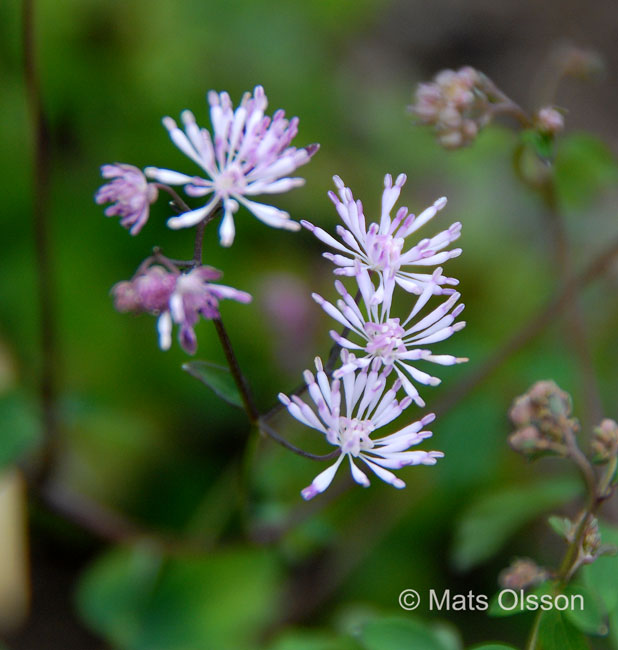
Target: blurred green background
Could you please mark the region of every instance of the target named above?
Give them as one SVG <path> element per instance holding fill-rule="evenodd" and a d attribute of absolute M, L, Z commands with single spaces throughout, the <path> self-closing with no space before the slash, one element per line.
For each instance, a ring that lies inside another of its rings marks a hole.
<path fill-rule="evenodd" d="M 417 212 L 444 194 L 450 202 L 427 231 L 463 221 L 462 256 L 448 263 L 447 273 L 460 279 L 468 327 L 435 349 L 471 358 L 469 365 L 443 369 L 441 387 L 424 391 L 428 406 L 471 372 L 553 295 L 557 282 L 541 203 L 512 174 L 511 159 L 518 135 L 504 126 L 489 127 L 471 148 L 451 154 L 440 149 L 428 131 L 414 126 L 406 111 L 415 85 L 444 67 L 476 66 L 531 111 L 543 101 L 538 75 L 553 45 L 565 39 L 599 50 L 608 63 L 606 77 L 597 85 L 568 81 L 556 101 L 568 108 L 567 133 L 557 151 L 558 184 L 576 269 L 592 258 L 616 232 L 616 15 L 614 3 L 557 2 L 457 3 L 452 1 L 320 0 L 314 2 L 158 0 L 36 2 L 36 32 L 43 101 L 51 132 L 51 188 L 49 200 L 58 340 L 61 446 L 54 481 L 168 537 L 190 539 L 202 551 L 167 554 L 152 539 L 113 547 L 68 524 L 33 497 L 29 513 L 32 602 L 29 616 L 5 637 L 10 649 L 235 650 L 335 650 L 355 648 L 386 650 L 416 645 L 381 645 L 380 625 L 395 615 L 414 633 L 451 648 L 497 639 L 521 646 L 532 616 L 492 619 L 485 612 L 435 613 L 422 606 L 412 616 L 399 609 L 396 598 L 404 588 L 494 594 L 497 574 L 517 554 L 552 563 L 563 550 L 537 517 L 577 495 L 574 477 L 552 462 L 528 466 L 506 446 L 508 405 L 536 380 L 551 378 L 573 394 L 578 415 L 582 400 L 578 365 L 565 344 L 565 321 L 561 317 L 435 424 L 431 448 L 446 452 L 437 467 L 402 470 L 408 489 L 398 492 L 374 480 L 370 490 L 348 489 L 342 475 L 326 496 L 304 505 L 298 494 L 320 467 L 266 442 L 249 441 L 245 418 L 180 369 L 187 357 L 176 343 L 166 354 L 158 350 L 153 317 L 116 314 L 108 291 L 115 282 L 128 278 L 156 244 L 172 258 L 192 255 L 192 234 L 167 230 L 165 200 L 158 203 L 140 236 L 133 238 L 93 203 L 101 164 L 116 161 L 189 170 L 192 165 L 171 144 L 160 120 L 189 107 L 207 127 L 206 91 L 227 89 L 235 102 L 258 83 L 265 86 L 271 112 L 280 107 L 301 118 L 297 146 L 319 141 L 322 149 L 301 172 L 307 185 L 275 200 L 297 220 L 306 219 L 333 231 L 337 216 L 326 195 L 337 173 L 363 202 L 368 216 L 378 210 L 384 173 L 409 175 L 400 203 Z M 330 324 L 310 298 L 312 290 L 333 297 L 331 264 L 320 257 L 323 247 L 312 235 L 269 229 L 241 209 L 233 248 L 221 249 L 213 233 L 206 238 L 205 260 L 224 271 L 224 282 L 254 294 L 252 305 L 223 304 L 222 315 L 262 411 L 275 404 L 277 392 L 293 388 L 316 354 L 326 354 Z M 22 70 L 20 5 L 11 0 L 0 5 L 3 209 L 0 266 L 0 390 L 4 397 L 0 425 L 0 458 L 29 463 L 36 454 L 36 386 L 41 367 L 32 221 L 32 143 Z M 606 417 L 617 417 L 618 311 L 616 268 L 581 296 Z M 510 501 L 496 501 L 503 520 L 483 527 L 468 510 L 477 500 L 515 487 L 525 487 Z M 224 362 L 211 322 L 198 325 L 198 359 Z M 328 449 L 282 416 L 279 426 L 291 439 L 319 454 Z M 297 301 L 301 324 L 280 318 L 278 296 Z"/>

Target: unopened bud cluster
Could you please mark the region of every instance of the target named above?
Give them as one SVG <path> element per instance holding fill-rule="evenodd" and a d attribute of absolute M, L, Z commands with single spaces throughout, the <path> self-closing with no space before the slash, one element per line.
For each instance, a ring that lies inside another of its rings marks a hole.
<path fill-rule="evenodd" d="M 534 457 L 545 454 L 567 455 L 567 437 L 579 428 L 576 420 L 571 418 L 571 398 L 552 381 L 539 381 L 533 385 L 529 391 L 516 399 L 508 415 L 517 429 L 509 436 L 509 444 L 516 451 L 530 457 Z"/>
<path fill-rule="evenodd" d="M 604 419 L 598 427 L 594 430 L 594 434 L 591 446 L 594 461 L 598 463 L 605 463 L 618 455 L 618 425 L 614 420 L 608 419 Z"/>
<path fill-rule="evenodd" d="M 464 67 L 457 71 L 444 70 L 437 74 L 432 82 L 419 84 L 415 96 L 415 102 L 409 109 L 424 124 L 433 126 L 441 145 L 448 149 L 460 148 L 472 142 L 485 121 L 489 103 L 487 96 L 483 89 L 483 75 L 471 67 Z"/>
<path fill-rule="evenodd" d="M 518 558 L 513 561 L 510 566 L 501 572 L 498 579 L 500 586 L 506 589 L 512 589 L 516 590 L 525 589 L 532 586 L 535 586 L 547 579 L 548 575 L 547 571 L 535 563 L 532 559 L 526 558 Z"/>

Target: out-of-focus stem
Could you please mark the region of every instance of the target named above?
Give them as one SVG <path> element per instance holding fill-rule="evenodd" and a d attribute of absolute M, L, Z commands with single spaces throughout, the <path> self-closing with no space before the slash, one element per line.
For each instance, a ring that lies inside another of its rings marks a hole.
<path fill-rule="evenodd" d="M 593 425 L 600 421 L 603 412 L 598 383 L 595 372 L 590 349 L 588 333 L 577 295 L 571 293 L 568 297 L 566 308 L 567 326 L 567 337 L 577 359 L 580 370 L 580 387 L 583 397 L 585 406 L 582 419 L 584 430 L 591 430 Z M 558 280 L 563 285 L 572 273 L 571 255 L 569 249 L 569 244 L 558 202 L 554 177 L 551 173 L 541 187 L 541 195 L 546 206 L 546 211 L 549 234 L 554 247 L 554 262 L 557 270 Z"/>
<path fill-rule="evenodd" d="M 56 321 L 54 303 L 54 292 L 55 282 L 50 239 L 50 228 L 48 214 L 48 203 L 50 172 L 50 144 L 49 129 L 42 103 L 36 56 L 35 31 L 35 9 L 34 0 L 22 0 L 23 56 L 26 88 L 30 113 L 33 142 L 33 180 L 32 185 L 33 207 L 32 216 L 38 290 L 41 366 L 39 388 L 44 436 L 43 456 L 39 480 L 44 480 L 52 466 L 57 434 L 57 380 L 58 362 Z"/>
<path fill-rule="evenodd" d="M 557 314 L 567 306 L 572 296 L 580 291 L 587 285 L 604 273 L 618 255 L 618 239 L 613 242 L 602 252 L 594 257 L 594 259 L 580 274 L 572 276 L 554 296 L 522 327 L 518 330 L 490 357 L 483 363 L 457 383 L 435 402 L 430 404 L 430 408 L 439 416 L 452 408 L 475 388 L 485 380 L 511 356 L 541 332 L 546 326 L 550 324 Z"/>
<path fill-rule="evenodd" d="M 341 452 L 339 448 L 329 454 L 321 455 L 317 455 L 303 450 L 297 447 L 283 438 L 261 418 L 260 418 L 257 423 L 258 428 L 276 442 L 287 449 L 303 457 L 317 461 L 325 461 L 337 458 Z"/>

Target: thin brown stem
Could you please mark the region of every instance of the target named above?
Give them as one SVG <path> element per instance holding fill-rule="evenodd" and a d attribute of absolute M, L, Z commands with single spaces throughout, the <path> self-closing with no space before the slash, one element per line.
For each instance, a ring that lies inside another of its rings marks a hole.
<path fill-rule="evenodd" d="M 240 393 L 244 408 L 252 424 L 258 423 L 259 413 L 253 399 L 246 380 L 241 370 L 229 337 L 220 317 L 213 319 L 213 320 L 227 363 L 235 383 Z"/>
<path fill-rule="evenodd" d="M 341 450 L 337 449 L 328 454 L 322 455 L 318 455 L 302 450 L 283 438 L 261 418 L 257 422 L 257 427 L 270 438 L 287 449 L 303 457 L 316 461 L 326 461 L 335 459 L 341 454 Z"/>
<path fill-rule="evenodd" d="M 57 407 L 59 354 L 57 348 L 57 328 L 54 302 L 55 280 L 51 246 L 51 237 L 48 208 L 50 177 L 50 136 L 48 123 L 43 108 L 36 56 L 35 29 L 35 0 L 22 0 L 23 57 L 26 89 L 30 114 L 33 143 L 33 181 L 32 186 L 33 206 L 32 217 L 38 289 L 38 302 L 40 325 L 40 342 L 41 364 L 39 387 L 44 438 L 43 453 L 39 479 L 43 481 L 51 469 L 57 441 L 58 427 Z"/>
<path fill-rule="evenodd" d="M 172 198 L 172 204 L 176 211 L 180 213 L 191 211 L 191 208 L 187 204 L 173 188 L 168 185 L 158 182 L 154 184 L 159 190 L 164 191 L 169 194 Z"/>

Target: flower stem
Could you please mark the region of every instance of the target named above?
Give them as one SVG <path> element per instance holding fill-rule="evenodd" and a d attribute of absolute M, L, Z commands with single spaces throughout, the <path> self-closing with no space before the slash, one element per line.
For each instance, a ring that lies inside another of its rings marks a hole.
<path fill-rule="evenodd" d="M 278 435 L 275 430 L 266 423 L 263 418 L 258 418 L 257 425 L 260 430 L 276 442 L 287 449 L 303 457 L 317 461 L 325 461 L 337 458 L 341 453 L 339 449 L 335 450 L 328 454 L 322 455 L 318 455 L 307 452 L 297 447 Z"/>
<path fill-rule="evenodd" d="M 249 389 L 248 384 L 241 370 L 229 337 L 220 317 L 211 320 L 214 324 L 231 373 L 235 383 L 240 393 L 244 408 L 252 424 L 257 424 L 259 417 L 259 413 L 256 407 Z"/>
<path fill-rule="evenodd" d="M 33 138 L 33 204 L 32 215 L 38 288 L 38 300 L 40 327 L 41 370 L 39 385 L 44 442 L 41 466 L 38 471 L 37 481 L 44 481 L 51 468 L 56 449 L 58 428 L 57 399 L 58 342 L 54 300 L 55 274 L 52 260 L 51 237 L 48 210 L 48 203 L 50 176 L 50 143 L 49 128 L 42 104 L 41 89 L 36 60 L 35 27 L 35 0 L 23 0 L 22 6 L 23 54 L 25 81 Z"/>

